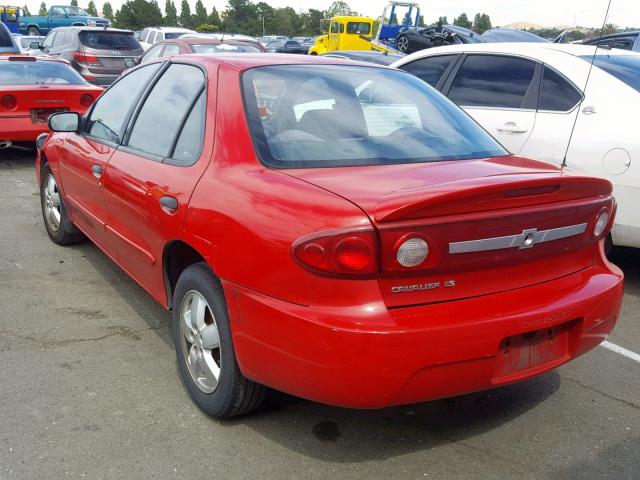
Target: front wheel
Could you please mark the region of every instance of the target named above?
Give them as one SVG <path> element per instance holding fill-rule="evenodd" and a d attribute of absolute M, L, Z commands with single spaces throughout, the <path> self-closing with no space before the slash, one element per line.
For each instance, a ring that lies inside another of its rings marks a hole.
<path fill-rule="evenodd" d="M 184 270 L 177 283 L 173 300 L 173 321 L 172 330 L 180 373 L 184 385 L 193 400 L 200 409 L 217 419 L 223 419 L 244 414 L 256 408 L 264 399 L 266 388 L 245 378 L 240 371 L 234 349 L 227 308 L 222 286 L 205 263 L 197 263 Z"/>
<path fill-rule="evenodd" d="M 409 50 L 409 39 L 407 35 L 402 35 L 398 37 L 397 42 L 397 46 L 398 50 L 406 54 Z"/>
<path fill-rule="evenodd" d="M 84 235 L 70 222 L 61 192 L 58 187 L 56 180 L 49 166 L 45 165 L 42 171 L 42 182 L 40 188 L 41 206 L 43 218 L 47 232 L 52 241 L 60 245 L 68 245 L 81 242 L 85 239 Z"/>
<path fill-rule="evenodd" d="M 41 35 L 39 29 L 36 27 L 29 27 L 27 31 L 28 35 L 33 36 L 39 36 Z"/>

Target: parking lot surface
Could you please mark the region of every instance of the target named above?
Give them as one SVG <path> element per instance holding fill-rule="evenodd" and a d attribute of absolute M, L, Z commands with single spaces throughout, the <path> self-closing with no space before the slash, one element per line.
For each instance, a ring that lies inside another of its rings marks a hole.
<path fill-rule="evenodd" d="M 170 333 L 170 316 L 91 243 L 64 248 L 50 242 L 42 222 L 32 152 L 0 151 L 0 464 L 0 479 L 71 478 L 305 478 L 564 479 L 640 479 L 640 363 L 601 346 L 560 369 L 523 383 L 463 397 L 377 411 L 356 411 L 330 407 L 279 394 L 271 395 L 266 405 L 253 415 L 221 423 L 204 416 L 191 401 L 180 383 Z M 632 249 L 617 252 L 616 261 L 626 273 L 626 289 L 622 315 L 609 342 L 634 352 L 640 352 L 640 254 Z"/>

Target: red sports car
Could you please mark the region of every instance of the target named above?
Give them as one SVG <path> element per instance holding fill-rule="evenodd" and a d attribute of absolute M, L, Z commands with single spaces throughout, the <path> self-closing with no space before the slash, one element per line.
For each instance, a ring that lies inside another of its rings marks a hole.
<path fill-rule="evenodd" d="M 561 365 L 601 343 L 615 326 L 623 292 L 623 274 L 603 255 L 603 245 L 616 211 L 609 181 L 576 175 L 546 163 L 512 156 L 456 106 L 425 83 L 404 72 L 328 58 L 242 54 L 219 57 L 185 55 L 148 63 L 129 71 L 99 98 L 84 118 L 74 113 L 53 114 L 48 121 L 53 131 L 36 158 L 44 221 L 52 241 L 68 245 L 88 237 L 165 307 L 173 310 L 173 331 L 179 367 L 186 388 L 198 406 L 218 419 L 245 413 L 261 402 L 266 386 L 328 404 L 360 408 L 377 408 L 457 395 L 519 381 Z"/>
<path fill-rule="evenodd" d="M 64 61 L 49 58 L 26 56 L 0 57 L 0 143 L 6 147 L 15 142 L 34 142 L 40 133 L 48 131 L 47 120 L 51 113 L 69 111 L 77 112 L 83 114 L 98 96 L 102 93 L 103 89 L 89 84 Z"/>

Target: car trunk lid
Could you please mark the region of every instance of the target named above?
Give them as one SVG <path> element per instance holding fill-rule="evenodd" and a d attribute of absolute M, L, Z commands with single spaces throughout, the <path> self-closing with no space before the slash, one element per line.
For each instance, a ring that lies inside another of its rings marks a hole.
<path fill-rule="evenodd" d="M 13 116 L 30 116 L 33 123 L 46 123 L 50 114 L 61 111 L 85 112 L 90 103 L 86 97 L 83 103 L 83 96 L 90 95 L 94 101 L 102 93 L 102 89 L 90 85 L 46 84 L 44 85 L 21 85 L 0 89 L 0 95 L 11 94 L 18 100 L 14 111 L 1 113 L 9 113 Z"/>

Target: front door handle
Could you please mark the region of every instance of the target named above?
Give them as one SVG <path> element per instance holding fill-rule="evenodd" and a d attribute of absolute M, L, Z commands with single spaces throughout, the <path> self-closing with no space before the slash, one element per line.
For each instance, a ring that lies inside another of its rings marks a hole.
<path fill-rule="evenodd" d="M 102 166 L 98 164 L 94 164 L 91 168 L 93 176 L 98 179 L 100 179 L 102 175 L 103 171 L 103 170 Z"/>
<path fill-rule="evenodd" d="M 506 122 L 505 124 L 500 127 L 496 128 L 498 132 L 509 133 L 519 133 L 517 134 L 525 133 L 527 132 L 527 128 L 519 127 L 516 122 Z"/>
<path fill-rule="evenodd" d="M 169 213 L 173 213 L 177 210 L 178 206 L 178 202 L 176 198 L 171 196 L 165 196 L 161 197 L 159 202 L 162 208 L 168 212 Z"/>
<path fill-rule="evenodd" d="M 582 113 L 586 115 L 591 115 L 596 113 L 596 108 L 593 106 L 586 106 L 582 109 Z"/>

